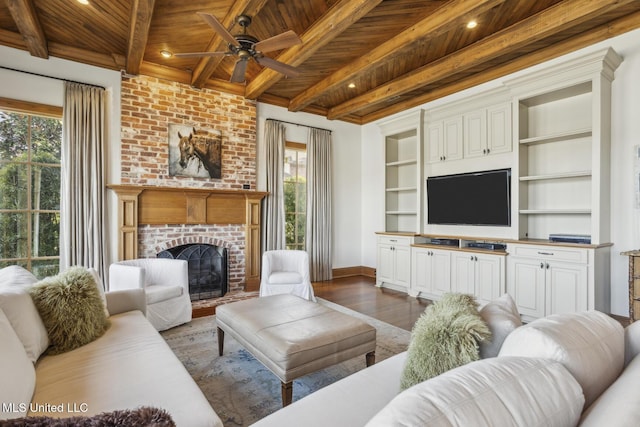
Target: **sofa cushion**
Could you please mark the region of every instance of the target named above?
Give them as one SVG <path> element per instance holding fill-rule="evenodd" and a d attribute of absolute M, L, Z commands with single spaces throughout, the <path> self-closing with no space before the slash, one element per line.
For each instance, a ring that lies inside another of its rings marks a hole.
<path fill-rule="evenodd" d="M 636 357 L 630 363 L 614 383 L 591 405 L 583 412 L 581 426 L 586 427 L 598 427 L 612 425 L 612 420 L 615 420 L 615 427 L 633 427 L 637 426 L 640 419 L 640 393 L 635 392 L 640 384 L 640 357 Z"/>
<path fill-rule="evenodd" d="M 581 385 L 585 396 L 586 406 L 590 405 L 599 395 L 613 383 L 622 370 L 624 359 L 624 332 L 620 323 L 603 313 L 595 311 L 576 313 L 557 314 L 538 319 L 513 331 L 505 340 L 498 356 L 510 356 L 541 357 L 557 361 L 563 364 Z"/>
<path fill-rule="evenodd" d="M 4 312 L 0 308 L 0 341 L 1 345 L 0 358 L 0 407 L 0 420 L 20 417 L 26 414 L 34 391 L 36 381 L 34 365 L 28 356 L 22 343 L 18 337 Z"/>
<path fill-rule="evenodd" d="M 499 298 L 488 303 L 480 311 L 480 315 L 487 324 L 491 332 L 491 338 L 480 342 L 480 358 L 496 357 L 497 356 L 504 341 L 509 334 L 518 327 L 523 325 L 516 305 L 510 294 L 504 294 Z"/>
<path fill-rule="evenodd" d="M 10 266 L 0 270 L 0 307 L 5 314 L 23 345 L 26 352 L 31 361 L 35 362 L 47 348 L 49 344 L 49 340 L 45 326 L 29 294 L 28 290 L 37 280 L 30 272 L 18 266 Z"/>
<path fill-rule="evenodd" d="M 514 358 L 492 358 L 473 362 L 416 385 L 402 392 L 368 422 L 366 427 L 419 426 L 439 427 L 462 426 L 488 427 L 503 426 L 555 426 L 562 427 L 576 425 L 583 407 L 584 399 L 580 385 L 560 363 L 545 359 L 512 357 Z"/>
<path fill-rule="evenodd" d="M 89 416 L 121 409 L 151 406 L 167 410 L 177 425 L 183 427 L 201 427 L 222 426 L 221 421 L 185 368 L 166 343 L 140 311 L 131 311 L 110 317 L 112 325 L 102 337 L 86 345 L 65 353 L 41 358 L 36 368 L 38 380 L 33 398 L 33 402 L 45 402 L 54 405 L 63 404 L 65 412 L 53 415 L 45 410 L 29 412 L 30 416 L 47 416 L 66 417 L 79 414 L 70 413 L 66 403 L 87 403 L 85 415 Z"/>
<path fill-rule="evenodd" d="M 105 315 L 104 304 L 91 273 L 82 267 L 71 267 L 63 273 L 44 279 L 32 287 L 29 291 L 46 327 L 50 342 L 49 354 L 56 354 L 68 351 L 86 344 L 94 340 L 103 334 L 110 325 Z"/>
<path fill-rule="evenodd" d="M 423 313 L 414 325 L 409 346 L 406 365 L 401 378 L 401 387 L 404 389 L 456 367 L 478 359 L 479 355 L 478 342 L 490 337 L 490 332 L 486 324 L 479 315 L 475 298 L 469 294 L 444 294 L 442 299 L 427 307 Z"/>

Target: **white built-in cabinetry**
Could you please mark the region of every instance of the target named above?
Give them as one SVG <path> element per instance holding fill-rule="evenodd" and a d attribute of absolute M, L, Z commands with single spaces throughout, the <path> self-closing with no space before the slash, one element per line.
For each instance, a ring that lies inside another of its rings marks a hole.
<path fill-rule="evenodd" d="M 392 234 L 380 233 L 377 238 L 377 256 L 376 285 L 380 287 L 385 286 L 401 291 L 408 292 L 411 281 L 411 245 L 425 240 L 412 234 Z"/>
<path fill-rule="evenodd" d="M 385 232 L 419 232 L 422 220 L 422 189 L 421 185 L 423 180 L 422 165 L 423 130 L 422 109 L 394 120 L 385 122 L 380 126 L 384 136 L 385 180 Z"/>
<path fill-rule="evenodd" d="M 416 296 L 437 299 L 447 292 L 472 293 L 482 305 L 507 291 L 513 297 L 523 318 L 528 321 L 551 314 L 595 309 L 606 312 L 610 311 L 610 109 L 611 83 L 621 59 L 612 49 L 606 49 L 506 81 L 504 87 L 424 111 L 413 112 L 380 124 L 385 140 L 385 232 L 378 234 L 377 285 L 395 288 Z M 512 218 L 510 227 L 436 226 L 428 224 L 424 180 L 428 176 L 496 169 L 512 168 Z M 551 233 L 589 235 L 591 244 L 556 243 L 548 240 Z M 507 247 L 492 250 L 468 247 L 470 242 L 501 243 Z M 441 236 L 454 244 L 434 244 Z"/>
<path fill-rule="evenodd" d="M 506 82 L 514 97 L 514 108 L 518 112 L 514 119 L 518 149 L 517 160 L 514 164 L 514 175 L 519 180 L 514 199 L 518 201 L 518 238 L 548 239 L 551 233 L 589 235 L 592 243 L 599 244 L 609 242 L 610 204 L 610 107 L 611 83 L 621 59 L 612 49 L 606 49 L 542 72 L 528 75 Z"/>
<path fill-rule="evenodd" d="M 426 123 L 426 155 L 427 163 L 436 163 L 467 159 L 494 154 L 510 152 L 512 148 L 512 124 L 511 103 L 505 90 L 501 89 L 475 97 L 471 100 L 465 100 L 427 111 L 425 117 Z"/>
<path fill-rule="evenodd" d="M 597 309 L 604 312 L 610 312 L 610 290 L 608 284 L 608 277 L 602 277 L 609 271 L 608 266 L 610 253 L 609 246 L 583 245 L 535 245 L 511 243 L 508 247 L 507 291 L 513 298 L 524 320 L 529 321 L 546 315 Z"/>

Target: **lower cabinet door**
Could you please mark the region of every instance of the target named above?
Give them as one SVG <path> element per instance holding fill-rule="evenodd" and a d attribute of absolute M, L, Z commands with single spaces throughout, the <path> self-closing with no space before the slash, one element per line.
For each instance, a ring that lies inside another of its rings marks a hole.
<path fill-rule="evenodd" d="M 549 263 L 546 272 L 546 315 L 562 313 L 579 312 L 584 311 L 588 309 L 587 274 L 587 266 L 581 265 L 575 265 L 568 263 Z"/>

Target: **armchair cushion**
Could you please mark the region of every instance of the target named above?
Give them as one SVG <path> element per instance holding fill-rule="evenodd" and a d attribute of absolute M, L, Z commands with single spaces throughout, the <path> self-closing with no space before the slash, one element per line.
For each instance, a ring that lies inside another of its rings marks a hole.
<path fill-rule="evenodd" d="M 147 304 L 151 305 L 159 302 L 178 297 L 182 295 L 184 290 L 182 286 L 177 285 L 175 286 L 149 286 L 145 288 L 146 298 Z"/>
<path fill-rule="evenodd" d="M 268 284 L 291 284 L 302 283 L 302 275 L 296 272 L 288 272 L 283 271 L 279 272 L 273 272 L 269 275 L 268 280 Z"/>

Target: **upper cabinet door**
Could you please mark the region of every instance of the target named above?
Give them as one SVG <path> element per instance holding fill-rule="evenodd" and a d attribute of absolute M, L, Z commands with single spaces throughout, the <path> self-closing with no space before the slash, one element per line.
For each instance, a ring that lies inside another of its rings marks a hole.
<path fill-rule="evenodd" d="M 443 161 L 455 160 L 463 159 L 463 121 L 462 116 L 455 116 L 444 120 L 444 138 Z"/>
<path fill-rule="evenodd" d="M 512 149 L 512 126 L 511 103 L 506 102 L 487 108 L 487 154 L 492 154 L 510 152 Z"/>
<path fill-rule="evenodd" d="M 464 155 L 466 158 L 471 157 L 478 157 L 488 154 L 487 149 L 487 130 L 486 109 L 480 109 L 468 113 L 464 115 Z"/>
<path fill-rule="evenodd" d="M 437 162 L 442 161 L 443 152 L 443 148 L 444 142 L 443 143 L 444 136 L 443 121 L 437 121 L 428 125 L 427 134 L 427 159 L 429 163 L 433 163 Z"/>

